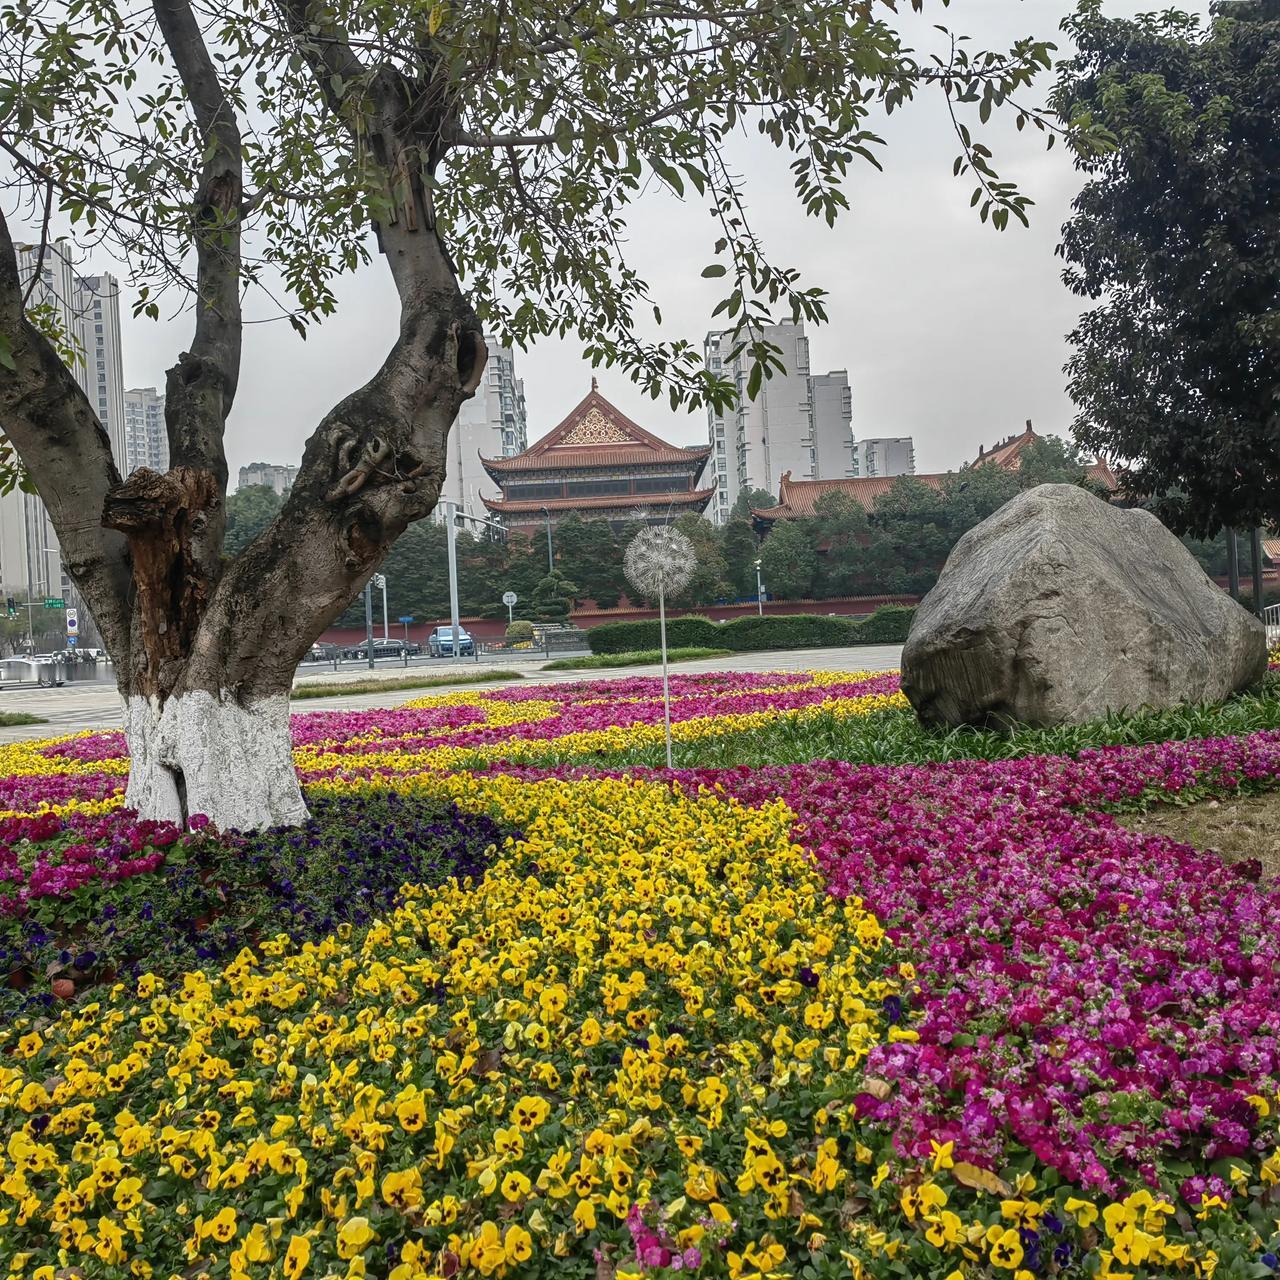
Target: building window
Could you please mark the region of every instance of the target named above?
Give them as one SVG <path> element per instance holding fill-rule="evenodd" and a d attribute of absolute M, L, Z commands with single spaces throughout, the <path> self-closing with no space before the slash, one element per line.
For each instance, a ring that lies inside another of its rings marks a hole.
<path fill-rule="evenodd" d="M 565 498 L 617 495 L 630 493 L 629 481 L 625 480 L 600 480 L 596 481 L 569 481 L 565 487 Z"/>
<path fill-rule="evenodd" d="M 669 476 L 671 477 L 643 478 L 635 480 L 635 493 L 666 493 L 689 492 L 689 480 L 687 476 Z"/>
<path fill-rule="evenodd" d="M 531 483 L 508 485 L 504 491 L 504 497 L 514 500 L 521 500 L 551 498 L 560 498 L 562 494 L 562 485 L 558 483 Z"/>

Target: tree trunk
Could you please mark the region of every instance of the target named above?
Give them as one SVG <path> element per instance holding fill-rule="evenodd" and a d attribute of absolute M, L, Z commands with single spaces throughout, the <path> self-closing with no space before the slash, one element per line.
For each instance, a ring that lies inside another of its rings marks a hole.
<path fill-rule="evenodd" d="M 185 825 L 196 815 L 203 815 L 217 828 L 253 830 L 305 821 L 308 814 L 292 759 L 287 693 L 241 702 L 229 691 L 194 690 L 172 696 L 163 702 L 137 694 L 124 697 L 124 720 L 132 761 L 125 803 L 144 817 Z"/>

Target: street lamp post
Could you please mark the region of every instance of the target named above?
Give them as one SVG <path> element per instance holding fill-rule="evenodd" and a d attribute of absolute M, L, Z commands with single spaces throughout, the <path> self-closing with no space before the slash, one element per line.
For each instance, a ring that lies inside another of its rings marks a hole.
<path fill-rule="evenodd" d="M 366 630 L 366 643 L 367 665 L 371 671 L 375 666 L 374 651 L 372 599 L 373 581 L 372 577 L 367 583 L 364 592 Z"/>
<path fill-rule="evenodd" d="M 554 561 L 552 535 L 552 528 L 550 512 L 547 507 L 541 506 L 539 509 L 544 516 L 546 525 L 546 530 L 548 554 L 548 570 L 549 574 L 554 572 Z"/>
<path fill-rule="evenodd" d="M 453 657 L 456 663 L 461 658 L 458 578 L 456 548 L 456 520 L 461 518 L 506 532 L 506 527 L 500 523 L 465 513 L 454 502 L 446 501 L 441 504 L 444 509 L 448 558 L 451 621 L 453 646 Z M 476 655 L 477 661 L 479 656 L 477 648 Z"/>
<path fill-rule="evenodd" d="M 757 576 L 757 595 L 758 615 L 763 617 L 763 598 L 762 563 L 758 558 L 754 563 Z"/>

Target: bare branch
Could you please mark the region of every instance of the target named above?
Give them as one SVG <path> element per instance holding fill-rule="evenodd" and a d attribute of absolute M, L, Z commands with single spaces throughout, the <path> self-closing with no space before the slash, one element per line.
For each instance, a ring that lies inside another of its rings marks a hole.
<path fill-rule="evenodd" d="M 25 308 L 41 278 L 49 241 L 50 224 L 55 185 L 51 178 L 46 180 L 45 189 L 45 198 L 41 225 L 39 247 L 33 272 L 22 297 L 22 303 Z"/>
<path fill-rule="evenodd" d="M 167 374 L 166 414 L 172 464 L 211 472 L 225 492 L 227 472 L 223 435 L 238 381 L 242 341 L 242 322 L 240 305 L 242 194 L 241 137 L 235 113 L 226 95 L 188 0 L 153 0 L 157 22 L 183 83 L 204 144 L 205 160 L 193 210 L 193 236 L 197 257 L 196 330 L 191 348 Z M 210 539 L 221 549 L 222 519 L 211 520 Z"/>

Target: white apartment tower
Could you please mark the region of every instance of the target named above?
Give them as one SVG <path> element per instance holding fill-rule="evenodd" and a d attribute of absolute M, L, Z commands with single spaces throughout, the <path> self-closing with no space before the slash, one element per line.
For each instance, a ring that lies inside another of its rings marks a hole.
<path fill-rule="evenodd" d="M 118 282 L 111 274 L 76 277 L 75 307 L 79 320 L 84 357 L 84 376 L 81 383 L 110 439 L 112 452 L 118 468 L 125 474 L 130 470 L 127 452 Z"/>
<path fill-rule="evenodd" d="M 893 438 L 872 438 L 860 440 L 855 445 L 855 475 L 865 477 L 911 475 L 915 473 L 913 437 L 897 437 Z"/>
<path fill-rule="evenodd" d="M 746 351 L 731 359 L 733 338 L 730 332 L 708 332 L 703 351 L 709 369 L 733 381 L 738 391 L 738 405 L 720 414 L 709 408 L 709 430 L 716 495 L 707 513 L 716 524 L 724 523 L 742 490 L 761 489 L 777 495 L 784 473 L 795 479 L 843 478 L 855 474 L 851 392 L 847 371 L 841 370 L 815 376 L 810 373 L 808 341 L 802 322 L 765 326 L 757 335 L 780 350 L 784 371 L 765 379 L 754 401 L 746 397 L 751 361 Z"/>
<path fill-rule="evenodd" d="M 238 477 L 238 489 L 254 486 L 263 486 L 271 488 L 282 498 L 289 493 L 296 479 L 299 469 L 297 465 L 289 464 L 273 464 L 258 462 L 240 467 Z"/>
<path fill-rule="evenodd" d="M 118 468 L 126 466 L 118 283 L 112 275 L 80 276 L 66 248 L 56 244 L 46 244 L 42 255 L 36 245 L 17 245 L 16 252 L 20 279 L 26 282 L 40 272 L 27 307 L 47 311 L 73 374 L 109 436 Z M 8 594 L 20 594 L 26 598 L 59 597 L 75 600 L 71 582 L 62 571 L 60 551 L 46 508 L 37 496 L 14 491 L 0 498 L 0 583 Z"/>
<path fill-rule="evenodd" d="M 127 460 L 126 475 L 143 466 L 163 474 L 169 470 L 169 448 L 164 410 L 165 396 L 157 393 L 155 387 L 128 389 L 124 394 L 124 414 L 126 454 Z"/>
<path fill-rule="evenodd" d="M 449 436 L 445 481 L 440 494 L 440 502 L 451 501 L 470 514 L 486 516 L 481 498 L 499 498 L 502 494 L 480 464 L 480 457 L 495 458 L 512 457 L 527 448 L 527 420 L 523 381 L 516 377 L 514 352 L 486 338 L 489 345 L 489 356 L 482 382 L 473 397 L 464 402 Z"/>

